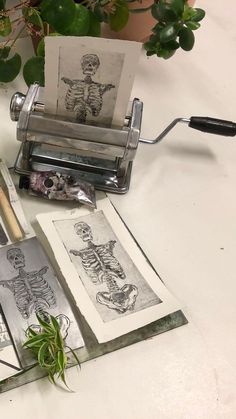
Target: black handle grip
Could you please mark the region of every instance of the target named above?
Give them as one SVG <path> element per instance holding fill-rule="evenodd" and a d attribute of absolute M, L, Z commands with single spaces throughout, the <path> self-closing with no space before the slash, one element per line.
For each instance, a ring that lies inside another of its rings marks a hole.
<path fill-rule="evenodd" d="M 236 134 L 236 123 L 229 121 L 212 118 L 206 117 L 199 117 L 194 116 L 190 118 L 190 120 L 189 127 L 205 132 L 215 134 L 226 136 L 235 136 Z"/>

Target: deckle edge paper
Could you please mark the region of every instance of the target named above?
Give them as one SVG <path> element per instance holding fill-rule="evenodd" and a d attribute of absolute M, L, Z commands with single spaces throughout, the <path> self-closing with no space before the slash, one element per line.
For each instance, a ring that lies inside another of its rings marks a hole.
<path fill-rule="evenodd" d="M 85 318 L 100 343 L 112 340 L 153 322 L 179 310 L 181 306 L 170 293 L 146 260 L 142 252 L 137 245 L 114 209 L 108 198 L 98 201 L 98 208 L 94 211 L 88 210 L 84 208 L 36 215 L 37 220 L 52 249 L 56 261 L 80 311 Z"/>

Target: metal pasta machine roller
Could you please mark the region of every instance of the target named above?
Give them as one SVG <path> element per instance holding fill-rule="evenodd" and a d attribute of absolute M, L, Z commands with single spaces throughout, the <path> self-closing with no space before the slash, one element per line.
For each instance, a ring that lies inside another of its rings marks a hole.
<path fill-rule="evenodd" d="M 232 122 L 206 117 L 176 118 L 155 140 L 140 138 L 142 118 L 143 104 L 138 98 L 133 100 L 131 110 L 125 119 L 123 128 L 119 129 L 83 124 L 69 121 L 64 118 L 44 113 L 44 89 L 37 84 L 32 84 L 26 95 L 17 92 L 12 98 L 10 106 L 10 113 L 12 121 L 17 121 L 17 140 L 22 142 L 15 164 L 15 171 L 19 174 L 28 174 L 32 171 L 56 170 L 76 175 L 94 185 L 98 189 L 122 194 L 128 192 L 131 176 L 132 166 L 139 142 L 153 144 L 159 143 L 177 123 L 182 122 L 186 123 L 191 127 L 205 132 L 228 136 L 236 136 L 236 124 Z"/>

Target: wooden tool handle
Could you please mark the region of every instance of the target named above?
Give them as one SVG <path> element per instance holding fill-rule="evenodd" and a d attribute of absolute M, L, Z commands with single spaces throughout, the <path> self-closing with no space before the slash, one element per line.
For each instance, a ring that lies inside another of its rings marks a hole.
<path fill-rule="evenodd" d="M 16 217 L 8 200 L 1 186 L 0 187 L 0 205 L 2 209 L 4 215 L 7 222 L 12 235 L 15 240 L 19 240 L 23 238 L 23 235 L 18 224 Z"/>

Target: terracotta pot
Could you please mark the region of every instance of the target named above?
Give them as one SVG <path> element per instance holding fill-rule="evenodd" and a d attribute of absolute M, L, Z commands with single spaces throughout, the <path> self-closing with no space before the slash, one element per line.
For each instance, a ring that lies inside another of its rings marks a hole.
<path fill-rule="evenodd" d="M 141 42 L 145 42 L 149 37 L 151 33 L 151 29 L 156 25 L 157 21 L 152 17 L 150 9 L 148 11 L 141 13 L 136 14 L 134 13 L 130 13 L 129 20 L 126 26 L 121 31 L 117 32 L 111 31 L 108 24 L 104 24 L 102 30 L 102 35 L 104 38 L 119 39 L 131 40 Z M 132 9 L 145 8 L 150 6 L 153 2 L 153 0 L 142 0 L 142 3 L 138 2 L 130 3 L 129 8 Z M 195 0 L 189 0 L 188 2 L 190 6 L 194 6 Z"/>

